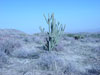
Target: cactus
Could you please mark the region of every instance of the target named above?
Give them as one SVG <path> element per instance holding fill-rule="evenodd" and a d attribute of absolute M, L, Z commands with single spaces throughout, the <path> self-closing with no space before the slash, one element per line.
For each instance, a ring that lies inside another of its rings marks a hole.
<path fill-rule="evenodd" d="M 46 39 L 46 43 L 44 47 L 46 50 L 50 51 L 54 49 L 55 47 L 55 45 L 56 47 L 65 29 L 65 24 L 64 27 L 61 23 L 60 25 L 60 22 L 56 23 L 56 21 L 54 17 L 54 12 L 51 16 L 51 18 L 49 14 L 48 15 L 48 20 L 44 14 L 44 17 L 47 23 L 49 28 L 49 32 L 47 32 L 48 36 Z"/>

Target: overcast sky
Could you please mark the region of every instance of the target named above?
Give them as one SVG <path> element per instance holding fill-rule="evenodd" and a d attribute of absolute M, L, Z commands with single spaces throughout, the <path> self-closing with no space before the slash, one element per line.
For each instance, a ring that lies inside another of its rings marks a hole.
<path fill-rule="evenodd" d="M 40 26 L 44 27 L 47 31 L 48 25 L 46 23 L 44 18 L 43 16 L 44 12 L 47 17 L 48 13 L 52 14 L 50 13 L 54 12 L 55 13 L 55 17 L 58 22 L 59 20 L 62 24 L 66 24 L 66 32 L 91 32 L 100 31 L 100 0 L 0 0 L 0 28 L 13 29 L 15 29 L 23 31 L 27 33 L 33 33 L 40 32 L 39 27 Z"/>

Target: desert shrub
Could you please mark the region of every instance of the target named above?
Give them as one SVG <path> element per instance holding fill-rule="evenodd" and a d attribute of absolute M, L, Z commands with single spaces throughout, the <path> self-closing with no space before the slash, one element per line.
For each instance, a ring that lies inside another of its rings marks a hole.
<path fill-rule="evenodd" d="M 0 68 L 4 67 L 4 64 L 8 64 L 9 63 L 8 58 L 7 56 L 4 52 L 0 51 Z"/>
<path fill-rule="evenodd" d="M 50 54 L 47 53 L 47 54 L 45 54 L 41 56 L 38 63 L 38 67 L 39 67 L 39 69 L 41 69 L 41 70 L 54 70 L 54 60 L 55 60 L 55 56 L 53 54 L 52 56 Z M 48 55 L 47 55 L 48 54 Z M 44 55 L 45 55 L 45 56 Z"/>
<path fill-rule="evenodd" d="M 73 37 L 75 40 L 82 39 L 85 37 L 81 35 L 69 34 L 67 34 L 68 37 Z"/>
<path fill-rule="evenodd" d="M 83 36 L 79 35 L 75 35 L 74 38 L 75 40 L 82 39 L 83 39 Z"/>
<path fill-rule="evenodd" d="M 59 42 L 62 35 L 65 29 L 65 24 L 64 26 L 58 22 L 57 24 L 56 21 L 54 17 L 54 14 L 51 15 L 51 18 L 49 14 L 48 13 L 48 20 L 44 14 L 44 16 L 47 23 L 48 24 L 49 32 L 47 32 L 46 44 L 44 45 L 44 49 L 45 49 L 49 51 L 53 50 L 55 47 L 56 45 L 57 47 L 58 42 Z M 44 33 L 44 28 L 40 27 L 41 32 Z"/>
<path fill-rule="evenodd" d="M 98 33 L 96 34 L 91 34 L 91 37 L 96 38 L 100 38 L 100 34 Z"/>
<path fill-rule="evenodd" d="M 68 37 L 74 37 L 74 34 L 67 34 Z"/>
<path fill-rule="evenodd" d="M 41 43 L 43 40 L 43 38 L 34 36 L 33 39 L 34 42 L 38 44 L 42 44 Z"/>
<path fill-rule="evenodd" d="M 21 48 L 16 50 L 12 52 L 12 56 L 19 58 L 23 58 L 32 59 L 38 59 L 40 54 L 39 52 L 34 52 L 36 51 L 32 49 L 32 50 L 29 49 L 25 47 L 23 47 Z"/>
<path fill-rule="evenodd" d="M 37 63 L 38 67 L 38 69 L 48 71 L 60 71 L 62 67 L 66 66 L 65 65 L 65 61 L 64 58 L 58 56 L 53 52 L 46 52 L 42 54 L 41 55 Z"/>
<path fill-rule="evenodd" d="M 9 39 L 11 38 L 8 39 L 0 40 L 0 51 L 1 51 L 8 55 L 12 55 L 10 54 L 17 48 L 21 47 L 21 43 L 18 41 L 16 40 L 15 42 L 15 39 Z"/>
<path fill-rule="evenodd" d="M 25 38 L 24 36 L 22 41 L 26 43 L 30 43 L 34 41 L 32 37 L 30 36 L 25 36 Z"/>
<path fill-rule="evenodd" d="M 92 69 L 88 69 L 88 75 L 99 75 L 100 74 L 100 70 L 97 70 L 93 68 Z"/>

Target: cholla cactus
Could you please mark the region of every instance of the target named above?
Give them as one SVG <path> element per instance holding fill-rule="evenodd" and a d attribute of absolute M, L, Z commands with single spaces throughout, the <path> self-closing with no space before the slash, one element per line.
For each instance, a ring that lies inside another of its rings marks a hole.
<path fill-rule="evenodd" d="M 56 21 L 54 17 L 54 15 L 53 13 L 50 18 L 50 15 L 48 13 L 48 20 L 44 14 L 44 17 L 47 23 L 49 28 L 49 32 L 47 32 L 48 36 L 46 39 L 46 43 L 44 47 L 46 50 L 50 51 L 54 49 L 55 47 L 55 45 L 56 47 L 58 43 L 61 37 L 61 36 L 63 33 L 65 29 L 65 24 L 64 26 L 58 22 L 57 24 Z"/>

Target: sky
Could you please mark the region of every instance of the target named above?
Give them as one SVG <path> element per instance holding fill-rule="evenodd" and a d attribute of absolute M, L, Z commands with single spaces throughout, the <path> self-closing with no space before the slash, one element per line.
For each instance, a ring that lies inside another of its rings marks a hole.
<path fill-rule="evenodd" d="M 43 14 L 48 15 L 48 13 L 50 14 L 54 13 L 55 15 L 56 20 L 60 22 L 62 24 L 66 24 L 66 27 L 65 32 L 72 32 L 70 33 L 77 32 L 95 32 L 100 31 L 100 0 L 0 0 L 0 29 L 15 29 L 23 31 L 31 34 L 40 32 L 39 27 L 39 26 L 44 27 L 47 32 L 48 28 L 48 25 L 47 25 L 43 16 Z"/>

